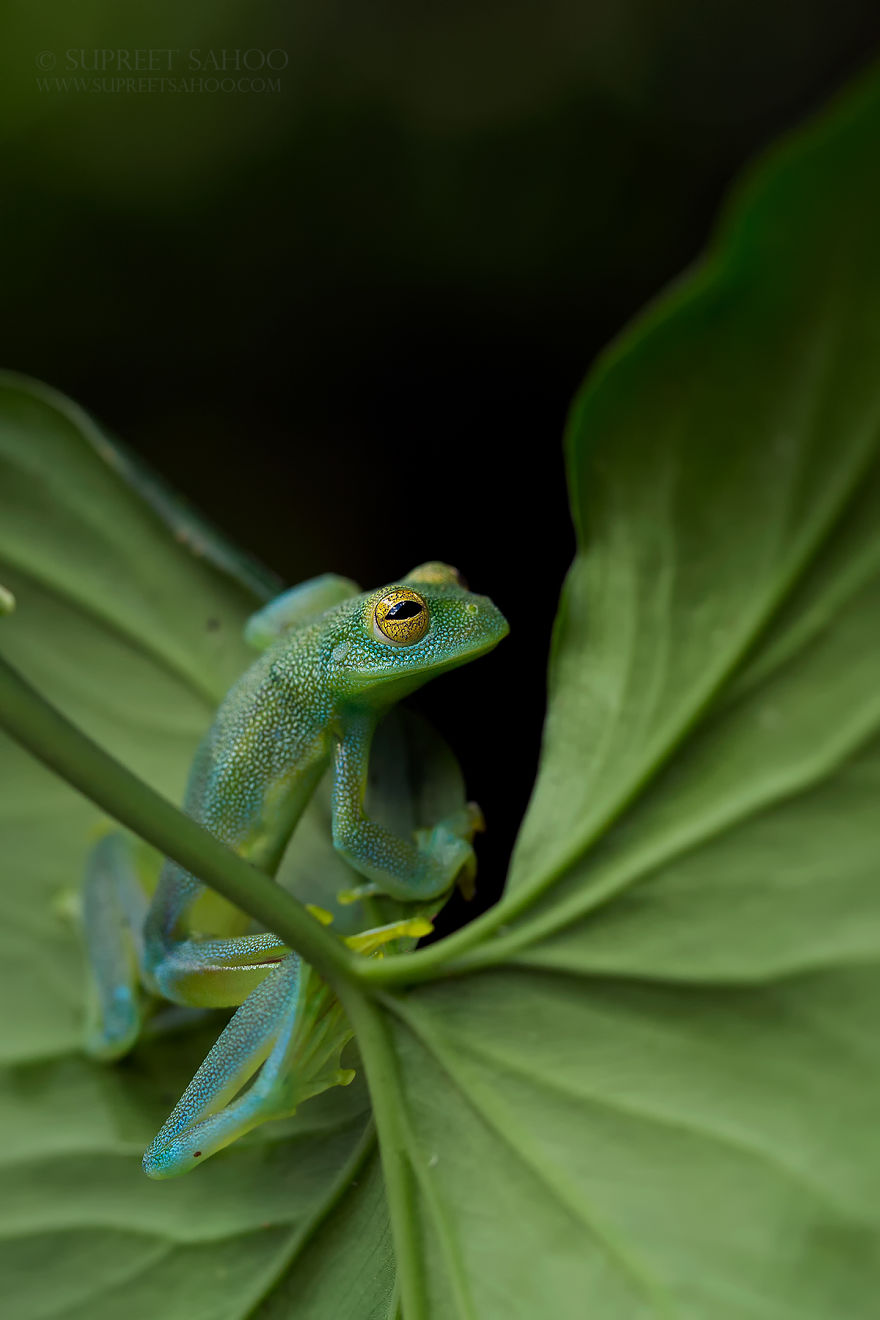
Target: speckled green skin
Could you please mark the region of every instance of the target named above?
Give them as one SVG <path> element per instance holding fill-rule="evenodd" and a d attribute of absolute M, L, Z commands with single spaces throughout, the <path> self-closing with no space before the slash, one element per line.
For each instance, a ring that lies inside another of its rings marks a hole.
<path fill-rule="evenodd" d="M 361 891 L 421 902 L 444 894 L 473 859 L 471 839 L 479 813 L 464 811 L 409 840 L 398 837 L 365 816 L 363 808 L 371 740 L 376 726 L 389 707 L 434 676 L 484 654 L 507 634 L 507 622 L 491 602 L 462 588 L 454 569 L 433 563 L 378 591 L 360 593 L 352 582 L 328 574 L 282 595 L 249 621 L 246 637 L 266 651 L 228 693 L 195 759 L 184 802 L 186 812 L 262 870 L 274 875 L 300 814 L 332 758 L 333 764 L 333 842 L 366 881 Z M 308 973 L 297 956 L 269 933 L 207 938 L 186 927 L 205 886 L 173 862 L 166 861 L 148 909 L 129 840 L 116 833 L 103 839 L 93 852 L 87 871 L 84 904 L 86 940 L 96 992 L 87 1049 L 96 1057 L 116 1058 L 131 1048 L 141 1028 L 139 980 L 152 992 L 186 1006 L 240 1006 L 145 1156 L 145 1170 L 155 1178 L 181 1173 L 263 1120 L 292 1112 L 304 1094 L 314 1093 L 314 1077 L 293 1079 L 292 1071 L 302 1055 L 302 984 Z M 424 637 L 410 645 L 390 645 L 373 626 L 375 603 L 402 583 L 413 587 L 425 600 L 430 621 Z M 261 1064 L 263 1068 L 250 1090 L 232 1098 Z"/>

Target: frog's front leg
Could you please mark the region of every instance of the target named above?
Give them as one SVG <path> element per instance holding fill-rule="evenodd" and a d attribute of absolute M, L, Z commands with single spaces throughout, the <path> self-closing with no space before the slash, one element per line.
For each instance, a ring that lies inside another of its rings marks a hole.
<path fill-rule="evenodd" d="M 371 740 L 378 721 L 374 716 L 359 715 L 347 720 L 335 753 L 332 807 L 333 844 L 369 883 L 346 897 L 351 898 L 380 893 L 401 901 L 429 900 L 445 893 L 453 884 L 462 868 L 473 871 L 475 861 L 470 839 L 482 823 L 478 808 L 468 807 L 429 829 L 419 831 L 414 842 L 400 837 L 366 816 L 364 810 Z"/>

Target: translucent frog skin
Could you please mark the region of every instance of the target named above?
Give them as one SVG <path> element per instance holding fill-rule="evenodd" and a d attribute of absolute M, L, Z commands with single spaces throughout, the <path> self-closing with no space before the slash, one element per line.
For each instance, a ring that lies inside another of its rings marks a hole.
<path fill-rule="evenodd" d="M 379 721 L 391 706 L 433 677 L 488 652 L 507 634 L 508 624 L 489 598 L 468 592 L 454 568 L 429 562 L 399 581 L 366 594 L 347 579 L 325 574 L 282 594 L 249 620 L 244 636 L 264 653 L 230 690 L 194 759 L 183 807 L 188 814 L 260 869 L 274 876 L 296 823 L 331 760 L 333 844 L 365 880 L 356 895 L 383 894 L 405 902 L 425 902 L 445 894 L 462 871 L 473 870 L 472 837 L 482 818 L 474 805 L 407 840 L 366 817 L 364 804 L 371 740 Z M 83 908 L 87 951 L 95 992 L 86 1048 L 95 1058 L 116 1059 L 132 1048 L 142 1027 L 140 986 L 177 1004 L 200 1007 L 240 1005 L 144 1157 L 145 1172 L 157 1179 L 183 1173 L 265 1120 L 288 1116 L 305 1097 L 346 1079 L 333 1057 L 331 1022 L 315 1030 L 322 1003 L 313 973 L 275 935 L 247 933 L 249 918 L 215 904 L 211 936 L 195 935 L 206 892 L 198 878 L 166 859 L 151 899 L 144 892 L 135 842 L 120 832 L 99 841 L 87 864 Z M 407 922 L 355 937 L 366 951 L 406 929 Z M 320 1037 L 331 1043 L 323 1055 L 312 1042 Z"/>

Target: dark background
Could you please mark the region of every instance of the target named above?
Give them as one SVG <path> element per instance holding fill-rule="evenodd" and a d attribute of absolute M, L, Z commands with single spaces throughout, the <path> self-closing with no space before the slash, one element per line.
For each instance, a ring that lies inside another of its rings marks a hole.
<path fill-rule="evenodd" d="M 419 701 L 455 746 L 491 828 L 481 847 L 484 902 L 497 890 L 534 773 L 543 709 L 546 654 L 559 587 L 572 550 L 560 440 L 568 404 L 591 360 L 628 317 L 699 254 L 727 182 L 746 159 L 815 108 L 872 57 L 880 36 L 880 12 L 873 0 L 721 0 L 447 4 L 431 12 L 409 4 L 311 0 L 307 4 L 135 3 L 122 15 L 106 0 L 71 8 L 57 1 L 6 12 L 2 60 L 3 313 L 0 361 L 44 379 L 78 399 L 231 536 L 291 582 L 331 569 L 374 587 L 429 557 L 452 561 L 510 617 L 513 635 L 495 655 L 425 691 Z M 61 90 L 38 77 L 96 77 L 94 50 L 177 50 L 157 60 L 165 77 L 280 77 L 279 91 Z M 252 72 L 209 67 L 244 50 Z"/>

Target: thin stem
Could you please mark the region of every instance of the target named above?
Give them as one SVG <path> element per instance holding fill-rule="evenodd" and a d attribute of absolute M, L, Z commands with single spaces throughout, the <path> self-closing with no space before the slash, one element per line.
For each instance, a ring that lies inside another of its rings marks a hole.
<path fill-rule="evenodd" d="M 320 926 L 298 901 L 236 854 L 129 771 L 50 705 L 18 672 L 0 656 L 0 725 L 19 743 L 122 824 L 216 890 L 295 949 L 334 989 L 353 980 L 354 958 L 338 938 Z"/>
<path fill-rule="evenodd" d="M 340 987 L 339 995 L 356 1036 L 367 1078 L 379 1140 L 379 1148 L 391 1222 L 402 1311 L 408 1320 L 425 1320 L 427 1309 L 423 1271 L 423 1250 L 420 1240 L 414 1176 L 409 1157 L 400 1100 L 401 1086 L 396 1056 L 383 1011 L 350 984 Z"/>

